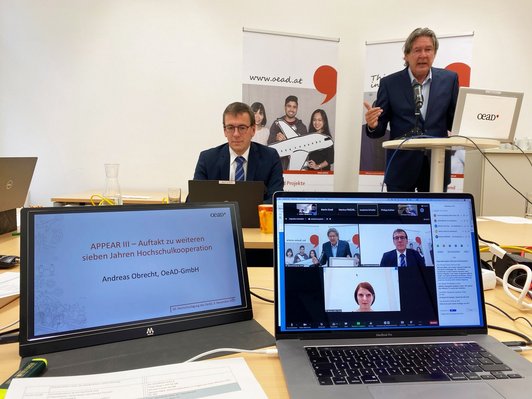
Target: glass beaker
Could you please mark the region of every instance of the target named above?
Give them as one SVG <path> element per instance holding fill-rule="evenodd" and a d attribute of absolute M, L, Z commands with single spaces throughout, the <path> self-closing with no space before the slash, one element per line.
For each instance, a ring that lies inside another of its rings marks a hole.
<path fill-rule="evenodd" d="M 113 202 L 114 205 L 122 205 L 122 199 L 120 187 L 118 179 L 119 164 L 105 164 L 106 181 L 105 190 L 103 194 L 104 197 Z"/>

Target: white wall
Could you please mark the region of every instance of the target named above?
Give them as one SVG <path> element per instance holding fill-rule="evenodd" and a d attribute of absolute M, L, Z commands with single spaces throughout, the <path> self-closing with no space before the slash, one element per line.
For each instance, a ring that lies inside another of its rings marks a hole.
<path fill-rule="evenodd" d="M 31 204 L 48 205 L 50 196 L 91 189 L 102 190 L 105 182 L 103 163 L 114 162 L 121 163 L 120 180 L 123 189 L 143 188 L 163 191 L 174 184 L 184 187 L 191 177 L 200 150 L 222 143 L 221 114 L 227 104 L 241 99 L 242 27 L 340 38 L 339 49 L 335 173 L 335 190 L 354 190 L 357 185 L 365 48 L 365 41 L 403 38 L 415 27 L 428 26 L 440 35 L 474 32 L 472 86 L 524 91 L 525 95 L 517 136 L 531 136 L 532 120 L 530 110 L 532 87 L 531 69 L 532 3 L 528 0 L 449 0 L 445 2 L 425 2 L 416 7 L 406 0 L 382 0 L 378 2 L 347 0 L 244 1 L 240 0 L 0 0 L 0 156 L 39 156 L 31 191 Z"/>

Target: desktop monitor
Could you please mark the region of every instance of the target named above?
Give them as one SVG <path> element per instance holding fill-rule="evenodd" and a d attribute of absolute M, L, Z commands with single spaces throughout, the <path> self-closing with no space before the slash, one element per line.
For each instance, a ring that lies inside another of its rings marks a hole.
<path fill-rule="evenodd" d="M 201 328 L 252 319 L 252 312 L 246 263 L 238 213 L 235 203 L 212 203 L 208 204 L 131 205 L 125 206 L 30 208 L 21 210 L 21 223 L 20 356 L 29 356 Z"/>
<path fill-rule="evenodd" d="M 523 98 L 523 93 L 480 89 L 465 87 L 460 87 L 459 92 L 456 109 L 452 129 L 452 134 L 474 138 L 493 139 L 505 143 L 513 142 Z"/>

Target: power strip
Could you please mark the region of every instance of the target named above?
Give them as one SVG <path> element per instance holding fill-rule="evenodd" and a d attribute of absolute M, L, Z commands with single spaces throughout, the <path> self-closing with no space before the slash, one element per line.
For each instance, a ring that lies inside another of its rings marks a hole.
<path fill-rule="evenodd" d="M 495 288 L 496 286 L 496 276 L 494 271 L 485 269 L 482 269 L 482 273 L 483 287 L 484 290 L 490 290 Z"/>

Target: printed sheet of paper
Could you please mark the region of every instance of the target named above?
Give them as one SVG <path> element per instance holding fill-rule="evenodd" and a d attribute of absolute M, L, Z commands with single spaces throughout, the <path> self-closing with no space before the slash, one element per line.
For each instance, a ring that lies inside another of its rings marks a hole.
<path fill-rule="evenodd" d="M 266 399 L 266 395 L 253 375 L 243 358 L 212 360 L 189 363 L 183 363 L 111 373 L 65 377 L 22 378 L 13 380 L 8 390 L 6 399 L 92 399 L 155 398 L 159 397 L 195 399 L 212 397 L 228 399 L 262 398 Z"/>
<path fill-rule="evenodd" d="M 1 307 L 10 302 L 19 296 L 20 290 L 20 273 L 16 272 L 5 272 L 0 274 L 0 307 Z"/>
<path fill-rule="evenodd" d="M 493 216 L 485 216 L 484 219 L 511 224 L 532 224 L 532 220 L 530 219 L 525 218 L 521 217 L 505 216 L 499 216 L 501 217 Z"/>

